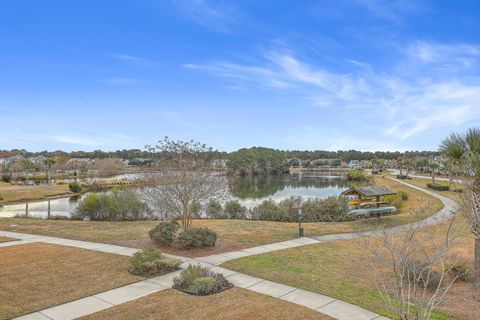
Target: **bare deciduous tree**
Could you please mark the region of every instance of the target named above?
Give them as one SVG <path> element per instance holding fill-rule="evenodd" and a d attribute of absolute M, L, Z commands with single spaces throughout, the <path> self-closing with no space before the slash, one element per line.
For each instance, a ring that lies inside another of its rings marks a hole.
<path fill-rule="evenodd" d="M 366 270 L 373 278 L 386 308 L 390 314 L 402 320 L 429 320 L 433 311 L 445 298 L 447 293 L 459 275 L 451 273 L 451 266 L 444 262 L 447 252 L 453 242 L 454 238 L 450 225 L 446 234 L 440 241 L 429 234 L 420 230 L 424 225 L 420 222 L 410 225 L 397 235 L 383 231 L 379 237 L 363 237 L 362 245 L 368 250 L 369 255 L 364 258 Z"/>
<path fill-rule="evenodd" d="M 191 228 L 192 221 L 200 206 L 212 198 L 221 198 L 226 192 L 226 178 L 216 170 L 214 164 L 214 150 L 196 141 L 175 141 L 166 137 L 154 146 L 147 146 L 148 150 L 156 154 L 153 172 L 149 173 L 146 178 L 153 187 L 144 188 L 142 192 L 145 199 L 156 211 L 163 213 L 165 218 L 174 218 L 179 220 L 183 229 Z"/>

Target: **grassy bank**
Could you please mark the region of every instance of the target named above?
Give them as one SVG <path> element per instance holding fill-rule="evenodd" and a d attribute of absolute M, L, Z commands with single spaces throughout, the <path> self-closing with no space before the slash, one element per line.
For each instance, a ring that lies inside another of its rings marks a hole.
<path fill-rule="evenodd" d="M 302 288 L 344 300 L 381 314 L 388 315 L 383 305 L 382 300 L 375 286 L 373 277 L 370 272 L 361 268 L 363 258 L 369 254 L 359 239 L 324 243 L 248 257 L 227 262 L 223 266 L 233 270 L 274 281 Z M 449 297 L 437 310 L 431 319 L 462 319 L 475 320 L 480 312 L 480 298 L 473 289 L 471 283 L 461 281 L 454 284 L 449 293 Z M 460 215 L 454 220 L 454 229 L 457 237 L 447 256 L 447 263 L 461 263 L 467 266 L 472 270 L 473 262 L 473 238 L 468 229 L 466 222 Z M 446 234 L 449 222 L 422 230 L 421 234 L 427 243 L 441 240 Z M 412 180 L 407 182 L 424 187 L 427 182 L 422 179 Z M 454 192 L 438 192 L 454 199 L 458 200 L 458 194 Z"/>
<path fill-rule="evenodd" d="M 69 190 L 68 185 L 35 185 L 31 186 L 21 185 L 14 185 L 7 183 L 0 182 L 0 204 L 15 203 L 30 201 L 40 200 L 44 199 L 71 195 L 72 194 Z"/>

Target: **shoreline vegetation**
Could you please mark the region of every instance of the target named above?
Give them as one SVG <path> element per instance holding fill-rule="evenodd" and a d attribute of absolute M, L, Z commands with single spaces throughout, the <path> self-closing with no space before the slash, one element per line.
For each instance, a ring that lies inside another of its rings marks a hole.
<path fill-rule="evenodd" d="M 44 235 L 127 246 L 137 248 L 143 248 L 153 245 L 148 236 L 148 232 L 158 224 L 159 220 L 127 221 L 94 221 L 54 220 L 23 218 L 1 218 L 0 223 L 0 229 L 10 231 Z M 223 219 L 194 219 L 192 227 L 206 227 L 214 231 L 219 235 L 215 247 L 184 250 L 176 247 L 160 246 L 161 252 L 176 254 L 184 256 L 204 256 L 292 239 L 298 236 L 298 222 L 284 222 L 249 220 Z M 408 192 L 408 199 L 402 205 L 396 215 L 342 222 L 323 222 L 303 223 L 305 235 L 312 236 L 328 234 L 356 232 L 395 226 L 419 220 L 433 214 L 443 207 L 440 201 L 422 192 L 385 178 L 375 177 L 376 182 L 398 192 Z"/>

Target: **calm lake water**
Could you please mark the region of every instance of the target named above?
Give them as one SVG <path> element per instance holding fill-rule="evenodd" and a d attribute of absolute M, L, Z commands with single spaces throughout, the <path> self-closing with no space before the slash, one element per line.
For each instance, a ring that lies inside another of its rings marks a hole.
<path fill-rule="evenodd" d="M 306 198 L 325 198 L 330 196 L 337 195 L 349 187 L 349 183 L 346 178 L 346 174 L 342 172 L 314 172 L 308 173 L 289 174 L 276 176 L 239 177 L 229 183 L 229 188 L 231 197 L 237 199 L 240 203 L 248 208 L 258 205 L 263 201 L 269 199 L 276 201 L 280 201 L 291 196 L 300 196 Z M 50 200 L 50 207 L 51 215 L 58 215 L 69 216 L 76 210 L 78 200 L 82 197 L 72 197 Z M 11 217 L 17 215 L 24 215 L 26 211 L 26 205 L 24 204 L 6 205 L 0 208 L 0 217 Z M 30 216 L 47 217 L 48 201 L 29 202 L 28 211 Z"/>

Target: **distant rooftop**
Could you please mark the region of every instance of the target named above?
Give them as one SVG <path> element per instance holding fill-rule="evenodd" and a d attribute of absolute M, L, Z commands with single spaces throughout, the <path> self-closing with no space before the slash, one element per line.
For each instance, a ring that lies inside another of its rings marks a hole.
<path fill-rule="evenodd" d="M 374 197 L 395 194 L 397 193 L 383 186 L 375 185 L 370 185 L 368 186 L 353 187 L 341 193 L 342 195 L 359 194 L 365 197 Z"/>

